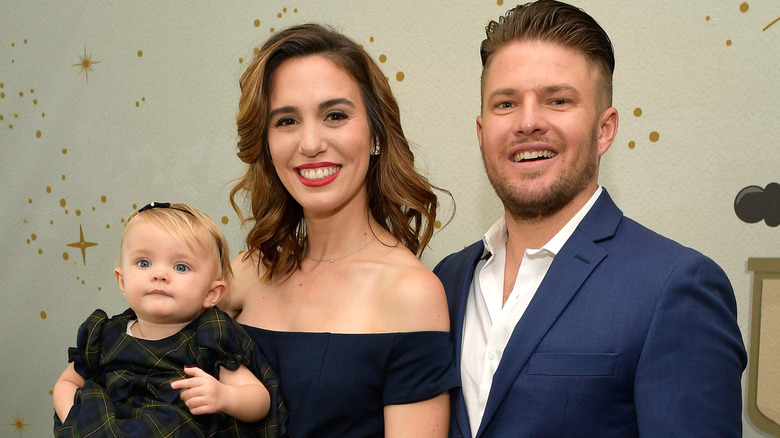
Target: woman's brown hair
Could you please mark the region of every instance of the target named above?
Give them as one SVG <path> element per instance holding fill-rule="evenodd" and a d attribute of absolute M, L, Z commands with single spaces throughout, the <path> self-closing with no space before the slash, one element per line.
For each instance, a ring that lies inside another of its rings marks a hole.
<path fill-rule="evenodd" d="M 415 170 L 414 157 L 401 126 L 399 108 L 384 74 L 371 57 L 355 42 L 335 30 L 316 24 L 304 24 L 282 30 L 270 37 L 257 52 L 240 79 L 241 94 L 237 119 L 238 137 L 238 156 L 249 167 L 230 192 L 231 203 L 244 224 L 255 222 L 246 238 L 247 250 L 244 257 L 256 256 L 265 268 L 264 279 L 269 281 L 291 273 L 300 266 L 307 251 L 306 229 L 302 208 L 283 186 L 274 168 L 268 146 L 269 98 L 273 85 L 273 73 L 286 60 L 309 56 L 321 56 L 330 60 L 349 74 L 358 84 L 367 112 L 372 138 L 377 139 L 381 152 L 370 159 L 366 180 L 370 214 L 406 247 L 419 257 L 431 238 L 436 217 L 437 198 L 429 181 Z M 244 194 L 252 207 L 248 218 L 236 202 L 238 193 Z"/>

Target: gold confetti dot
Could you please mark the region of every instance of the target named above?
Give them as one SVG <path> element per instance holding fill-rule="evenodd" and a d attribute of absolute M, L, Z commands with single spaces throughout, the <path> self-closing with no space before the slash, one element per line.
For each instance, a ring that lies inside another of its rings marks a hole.
<path fill-rule="evenodd" d="M 39 248 L 38 250 L 38 254 L 41 255 L 43 254 L 43 250 Z"/>
<path fill-rule="evenodd" d="M 503 5 L 503 0 L 497 0 L 497 5 L 499 6 Z"/>
<path fill-rule="evenodd" d="M 630 149 L 634 149 L 636 145 L 634 141 L 633 140 L 628 142 L 628 146 Z"/>
<path fill-rule="evenodd" d="M 732 40 L 728 39 L 726 41 L 726 45 L 729 46 L 733 45 L 732 44 Z"/>
<path fill-rule="evenodd" d="M 222 224 L 227 225 L 229 221 L 228 217 L 227 216 L 223 216 L 221 219 Z"/>
<path fill-rule="evenodd" d="M 282 13 L 278 13 L 277 16 L 278 18 L 282 18 Z"/>
<path fill-rule="evenodd" d="M 4 98 L 5 97 L 5 93 L 4 92 L 0 92 L 0 98 Z"/>
<path fill-rule="evenodd" d="M 33 200 L 28 198 L 28 204 L 32 204 L 33 202 Z"/>
<path fill-rule="evenodd" d="M 137 53 L 137 57 L 139 57 L 139 58 L 143 56 L 143 52 L 142 50 L 138 50 Z"/>
<path fill-rule="evenodd" d="M 37 240 L 37 235 L 34 233 L 32 233 L 30 239 L 31 237 L 32 242 L 33 241 Z"/>
<path fill-rule="evenodd" d="M 256 28 L 260 26 L 260 22 L 261 23 L 259 19 L 255 19 L 254 22 L 254 27 L 256 27 Z"/>
<path fill-rule="evenodd" d="M 67 154 L 67 150 L 66 148 L 62 148 L 62 150 L 61 150 L 63 155 Z"/>
<path fill-rule="evenodd" d="M 32 243 L 30 239 L 26 239 L 26 243 L 29 245 Z"/>
<path fill-rule="evenodd" d="M 749 4 L 746 2 L 742 2 L 744 3 L 741 3 L 739 8 L 742 13 L 746 13 L 747 12 L 749 8 Z"/>
<path fill-rule="evenodd" d="M 30 93 L 33 94 L 34 93 L 34 89 L 30 89 Z"/>
<path fill-rule="evenodd" d="M 269 30 L 271 34 L 272 33 L 276 31 L 275 30 L 272 26 Z"/>
<path fill-rule="evenodd" d="M 76 216 L 80 216 L 81 215 L 81 211 L 78 209 L 76 209 L 75 212 Z"/>
<path fill-rule="evenodd" d="M 110 224 L 106 224 L 106 229 L 110 229 Z"/>
<path fill-rule="evenodd" d="M 23 97 L 24 95 L 24 93 L 20 91 L 18 94 L 19 94 L 19 97 Z"/>
<path fill-rule="evenodd" d="M 374 41 L 374 37 L 372 36 L 370 36 L 369 41 L 373 43 Z"/>
<path fill-rule="evenodd" d="M 47 186 L 46 188 L 46 192 L 49 193 L 51 193 L 52 190 L 50 186 Z"/>
<path fill-rule="evenodd" d="M 135 104 L 136 107 L 139 107 L 140 105 L 139 101 L 136 101 Z"/>
<path fill-rule="evenodd" d="M 9 124 L 9 129 L 13 129 L 13 124 Z"/>
<path fill-rule="evenodd" d="M 69 258 L 69 254 L 67 252 L 63 252 L 62 255 L 63 260 L 67 261 Z"/>
<path fill-rule="evenodd" d="M 37 99 L 33 99 L 33 104 L 36 105 L 37 105 L 38 102 Z"/>
<path fill-rule="evenodd" d="M 46 319 L 47 315 L 45 311 L 40 311 L 40 318 L 42 319 Z"/>
<path fill-rule="evenodd" d="M 293 12 L 296 13 L 298 12 L 297 8 L 294 8 Z"/>
<path fill-rule="evenodd" d="M 3 121 L 4 120 L 4 116 L 2 115 L 0 115 L 0 121 Z"/>
<path fill-rule="evenodd" d="M 439 220 L 436 220 L 434 223 L 434 228 L 439 229 L 440 229 L 442 224 L 441 223 Z"/>
<path fill-rule="evenodd" d="M 286 13 L 287 11 L 287 7 L 283 7 L 283 12 Z"/>
<path fill-rule="evenodd" d="M 387 58 L 386 55 L 383 54 L 379 56 L 379 60 L 381 64 L 382 63 L 386 62 Z"/>
<path fill-rule="evenodd" d="M 654 131 L 649 134 L 649 140 L 652 142 L 656 142 L 658 141 L 660 136 L 658 132 L 656 131 Z"/>
<path fill-rule="evenodd" d="M 42 134 L 40 130 L 37 130 L 36 133 L 36 138 L 40 138 Z"/>
<path fill-rule="evenodd" d="M 403 81 L 405 76 L 404 73 L 399 71 L 396 75 L 396 80 L 400 82 Z"/>
<path fill-rule="evenodd" d="M 100 199 L 101 201 L 101 203 L 106 203 L 107 199 L 108 198 L 104 195 L 102 195 Z"/>
<path fill-rule="evenodd" d="M 64 181 L 66 178 L 67 177 L 63 174 L 61 177 L 62 180 Z"/>
<path fill-rule="evenodd" d="M 42 114 L 41 112 L 41 117 L 44 118 L 45 118 L 45 112 L 43 112 Z"/>
<path fill-rule="evenodd" d="M 633 114 L 636 117 L 640 117 L 642 114 L 642 109 L 638 107 L 634 109 Z"/>
<path fill-rule="evenodd" d="M 67 204 L 65 199 L 63 198 L 61 198 L 59 203 L 61 207 L 65 207 L 66 205 Z"/>

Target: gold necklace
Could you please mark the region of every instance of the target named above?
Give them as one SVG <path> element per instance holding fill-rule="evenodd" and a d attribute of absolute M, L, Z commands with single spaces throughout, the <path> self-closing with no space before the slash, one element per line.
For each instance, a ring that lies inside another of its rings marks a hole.
<path fill-rule="evenodd" d="M 318 259 L 311 256 L 307 254 L 307 257 L 317 262 L 323 262 L 327 261 L 332 263 L 336 260 L 344 259 L 357 253 L 368 246 L 376 237 L 373 237 L 363 245 L 353 252 L 343 256 L 334 258 L 330 258 Z"/>

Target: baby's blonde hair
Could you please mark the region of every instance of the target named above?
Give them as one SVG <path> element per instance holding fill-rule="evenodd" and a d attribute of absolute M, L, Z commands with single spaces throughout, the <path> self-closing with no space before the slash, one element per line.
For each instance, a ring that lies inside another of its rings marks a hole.
<path fill-rule="evenodd" d="M 121 251 L 127 231 L 133 223 L 141 219 L 151 221 L 171 233 L 180 236 L 192 248 L 193 240 L 203 247 L 207 248 L 207 243 L 202 240 L 198 233 L 198 229 L 204 229 L 214 240 L 216 250 L 213 257 L 217 262 L 218 278 L 228 284 L 232 276 L 231 262 L 227 240 L 218 225 L 206 214 L 194 207 L 181 203 L 168 204 L 154 203 L 150 207 L 135 211 L 128 217 L 122 236 L 120 244 L 120 264 L 121 262 Z"/>

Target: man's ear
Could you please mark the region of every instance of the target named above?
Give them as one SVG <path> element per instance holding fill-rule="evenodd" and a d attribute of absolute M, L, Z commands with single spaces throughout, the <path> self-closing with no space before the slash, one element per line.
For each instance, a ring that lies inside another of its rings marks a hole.
<path fill-rule="evenodd" d="M 599 118 L 598 147 L 599 156 L 603 155 L 609 148 L 613 142 L 617 134 L 619 118 L 617 109 L 611 106 L 604 110 Z"/>
<path fill-rule="evenodd" d="M 216 280 L 211 284 L 211 288 L 207 294 L 203 306 L 205 308 L 210 308 L 215 306 L 220 300 L 224 296 L 226 289 L 226 283 L 221 280 Z"/>
<path fill-rule="evenodd" d="M 116 267 L 114 270 L 116 280 L 119 287 L 124 297 L 125 293 L 125 290 L 124 279 L 122 271 L 120 267 Z"/>

